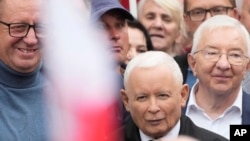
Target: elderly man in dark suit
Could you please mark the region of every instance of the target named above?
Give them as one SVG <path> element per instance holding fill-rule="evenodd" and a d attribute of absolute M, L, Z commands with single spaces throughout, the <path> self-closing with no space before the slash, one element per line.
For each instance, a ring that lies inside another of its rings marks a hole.
<path fill-rule="evenodd" d="M 148 51 L 135 57 L 129 62 L 124 74 L 124 83 L 125 89 L 121 90 L 122 99 L 127 111 L 130 112 L 132 120 L 129 122 L 120 130 L 124 141 L 135 141 L 164 140 L 168 140 L 176 138 L 180 135 L 186 135 L 204 141 L 224 141 L 228 140 L 221 136 L 204 129 L 196 126 L 189 118 L 184 115 L 181 115 L 181 109 L 185 106 L 189 91 L 188 84 L 182 84 L 183 80 L 181 71 L 174 59 L 169 55 L 160 51 Z"/>

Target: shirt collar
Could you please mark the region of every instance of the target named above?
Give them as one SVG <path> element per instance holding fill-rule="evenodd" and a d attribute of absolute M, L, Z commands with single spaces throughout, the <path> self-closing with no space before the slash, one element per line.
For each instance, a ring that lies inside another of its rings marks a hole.
<path fill-rule="evenodd" d="M 189 112 L 192 106 L 199 108 L 197 107 L 199 107 L 196 102 L 195 97 L 195 91 L 197 90 L 198 84 L 198 80 L 193 86 L 191 89 L 189 99 L 187 104 L 186 113 L 190 113 Z"/>
<path fill-rule="evenodd" d="M 233 107 L 235 107 L 239 109 L 240 111 L 241 116 L 242 114 L 242 101 L 243 93 L 242 89 L 243 89 L 241 85 L 240 88 L 238 95 L 236 99 L 232 105 L 233 106 L 231 106 L 226 110 L 228 110 Z"/>
<path fill-rule="evenodd" d="M 186 114 L 187 112 L 188 114 L 192 106 L 193 107 L 199 108 L 199 107 L 196 102 L 195 95 L 195 91 L 197 90 L 198 84 L 198 80 L 193 86 L 191 89 L 190 94 L 189 100 L 187 104 Z M 226 111 L 229 110 L 234 107 L 239 109 L 242 116 L 242 94 L 243 96 L 242 86 L 240 86 L 240 92 L 239 90 L 238 95 L 234 102 Z"/>

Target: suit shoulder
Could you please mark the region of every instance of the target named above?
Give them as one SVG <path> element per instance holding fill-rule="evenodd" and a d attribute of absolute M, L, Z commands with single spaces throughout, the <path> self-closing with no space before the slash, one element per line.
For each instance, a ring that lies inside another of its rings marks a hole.
<path fill-rule="evenodd" d="M 186 116 L 182 116 L 181 121 L 181 125 L 180 134 L 185 135 L 187 135 L 193 137 L 202 141 L 229 141 L 229 140 L 222 136 L 213 132 L 197 126 L 193 123 L 191 119 Z"/>

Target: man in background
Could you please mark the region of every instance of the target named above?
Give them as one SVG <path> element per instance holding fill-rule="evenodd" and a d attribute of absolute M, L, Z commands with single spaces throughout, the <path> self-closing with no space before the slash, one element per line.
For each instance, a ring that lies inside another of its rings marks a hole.
<path fill-rule="evenodd" d="M 125 66 L 125 62 L 127 61 L 127 55 L 129 47 L 128 32 L 128 28 L 126 20 L 132 20 L 134 19 L 132 15 L 122 6 L 118 0 L 92 0 L 91 5 L 91 22 L 96 23 L 97 27 L 104 31 L 106 34 L 107 40 L 109 41 L 110 45 L 110 49 L 108 49 L 112 54 L 114 56 L 115 68 L 119 79 L 120 87 L 121 88 L 123 88 L 123 77 L 121 72 L 122 72 Z M 114 109 L 117 114 L 117 117 L 113 120 L 115 124 L 123 124 L 131 118 L 124 108 L 119 95 L 117 93 L 118 105 L 114 106 Z"/>
<path fill-rule="evenodd" d="M 120 4 L 118 0 L 94 0 L 92 1 L 91 10 L 91 19 L 93 22 L 97 22 L 97 26 L 102 29 L 106 32 L 107 37 L 110 42 L 110 49 L 114 56 L 115 60 L 117 63 L 117 70 L 120 74 L 120 67 L 125 63 L 129 46 L 128 37 L 128 27 L 126 21 L 127 20 L 132 20 L 134 19 L 132 15 Z"/>

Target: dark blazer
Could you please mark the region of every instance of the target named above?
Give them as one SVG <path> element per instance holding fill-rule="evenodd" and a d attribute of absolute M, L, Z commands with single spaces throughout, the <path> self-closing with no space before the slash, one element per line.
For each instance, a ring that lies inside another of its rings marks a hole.
<path fill-rule="evenodd" d="M 184 115 L 182 115 L 180 121 L 180 128 L 179 135 L 185 135 L 193 137 L 200 140 L 201 141 L 228 141 L 227 139 L 219 135 L 205 129 L 199 127 L 194 124 L 191 120 L 191 119 Z M 120 131 L 123 133 L 123 141 L 141 141 L 138 127 L 135 124 L 131 119 Z"/>
<path fill-rule="evenodd" d="M 183 75 L 183 81 L 184 79 L 183 83 L 187 82 L 186 81 L 187 75 L 187 70 L 189 66 L 187 59 L 187 55 L 189 54 L 182 54 L 184 55 L 175 56 L 174 58 L 177 63 L 179 66 Z"/>
<path fill-rule="evenodd" d="M 242 102 L 242 124 L 250 124 L 250 94 L 247 94 L 247 93 L 243 91 Z M 186 112 L 186 108 L 185 106 L 182 110 L 182 114 L 185 114 Z M 187 102 L 188 104 L 188 101 Z"/>
<path fill-rule="evenodd" d="M 243 94 L 242 99 L 243 97 L 242 104 L 242 124 L 250 124 L 250 94 L 247 94 L 247 93 L 243 91 Z"/>

